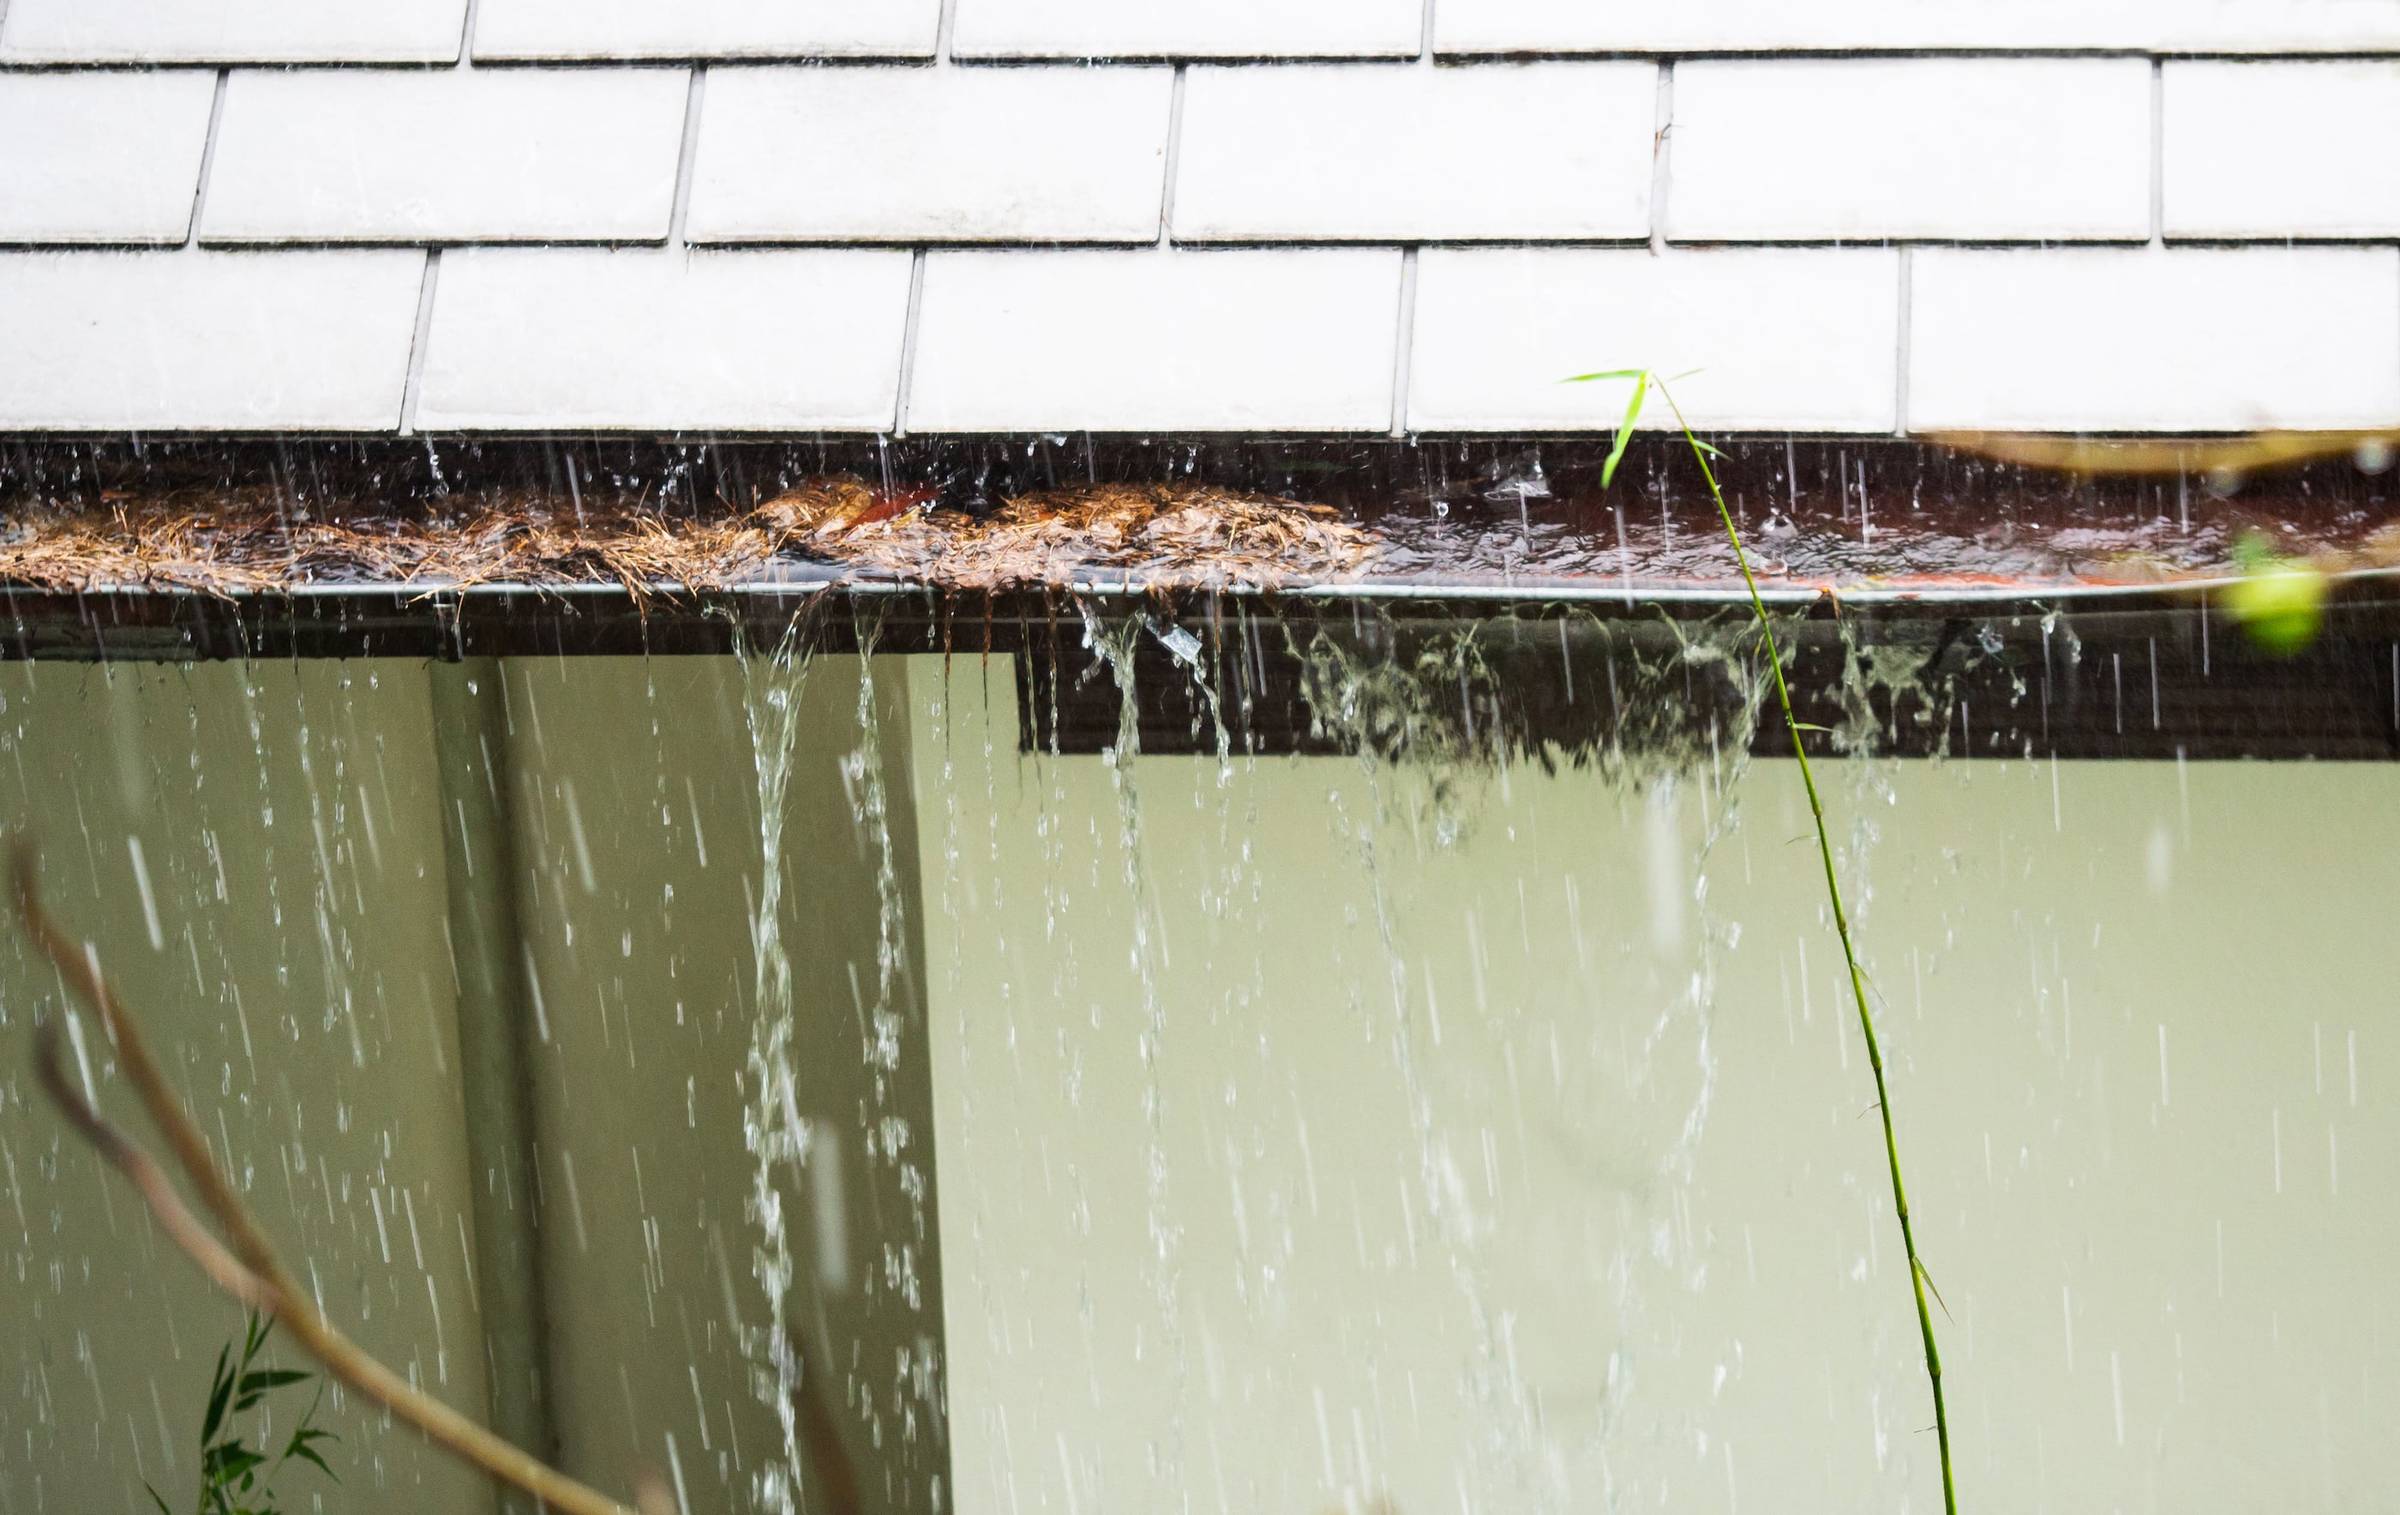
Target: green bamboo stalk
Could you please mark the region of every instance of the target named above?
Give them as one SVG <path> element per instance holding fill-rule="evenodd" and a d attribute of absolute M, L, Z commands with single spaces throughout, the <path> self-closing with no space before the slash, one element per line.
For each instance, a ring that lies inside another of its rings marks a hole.
<path fill-rule="evenodd" d="M 1584 377 L 1631 377 L 1637 388 L 1607 473 L 1621 457 L 1645 390 L 1654 386 L 1668 404 L 1706 482 L 1731 546 L 1764 642 L 1777 699 L 1787 725 L 1810 808 L 1834 922 L 1841 945 L 1877 1095 L 1894 1205 L 1900 1226 L 1935 1413 L 1945 1514 L 1956 1515 L 1957 1501 L 1941 1361 L 1927 1296 L 1927 1274 L 1919 1257 L 1899 1156 L 1884 1064 L 1864 976 L 1857 957 L 1839 883 L 1823 807 L 1796 718 L 1772 624 L 1753 575 L 1741 537 L 1709 461 L 1711 449 L 1697 438 L 1663 380 L 1646 370 Z"/>

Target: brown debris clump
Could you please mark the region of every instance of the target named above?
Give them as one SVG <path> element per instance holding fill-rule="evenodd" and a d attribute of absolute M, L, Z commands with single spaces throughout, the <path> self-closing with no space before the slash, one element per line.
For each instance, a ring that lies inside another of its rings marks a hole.
<path fill-rule="evenodd" d="M 986 518 L 870 498 L 833 499 L 821 490 L 801 490 L 766 502 L 756 515 L 773 521 L 813 555 L 923 582 L 979 589 L 1065 584 L 1099 571 L 1174 586 L 1269 584 L 1341 574 L 1359 566 L 1370 555 L 1371 538 L 1328 507 L 1234 494 L 1198 485 L 1095 485 L 1042 492 L 1010 501 Z"/>
<path fill-rule="evenodd" d="M 886 494 L 847 478 L 810 482 L 743 514 L 688 516 L 637 508 L 559 509 L 551 500 L 487 502 L 454 517 L 345 512 L 295 517 L 259 490 L 114 501 L 108 510 L 21 517 L 0 530 L 0 583 L 51 592 L 143 585 L 229 595 L 316 582 L 453 588 L 485 583 L 619 583 L 636 596 L 671 586 L 689 590 L 724 587 L 784 566 L 818 561 L 870 577 L 899 577 L 944 587 L 991 589 L 1064 585 L 1099 571 L 1163 587 L 1234 584 L 1271 585 L 1343 572 L 1365 561 L 1372 540 L 1328 509 L 1189 486 L 1097 485 L 1019 497 L 987 517 L 931 508 L 926 496 Z"/>

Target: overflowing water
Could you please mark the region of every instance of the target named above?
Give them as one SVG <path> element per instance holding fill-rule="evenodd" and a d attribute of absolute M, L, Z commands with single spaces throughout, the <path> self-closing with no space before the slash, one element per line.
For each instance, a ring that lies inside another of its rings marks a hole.
<path fill-rule="evenodd" d="M 751 1269 L 766 1302 L 766 1322 L 755 1334 L 750 1354 L 762 1363 L 756 1390 L 774 1409 L 781 1438 L 780 1455 L 767 1461 L 756 1485 L 761 1504 L 778 1515 L 791 1515 L 806 1477 L 799 1419 L 803 1366 L 788 1316 L 795 1259 L 781 1181 L 790 1175 L 813 1176 L 821 1193 L 836 1193 L 837 1135 L 826 1134 L 816 1175 L 806 1170 L 818 1133 L 799 1111 L 793 1063 L 798 1016 L 790 957 L 783 946 L 784 839 L 786 804 L 809 661 L 796 639 L 798 621 L 755 668 L 745 654 L 745 714 L 757 782 L 761 877 L 751 926 L 754 954 L 752 1040 L 745 1068 L 745 1142 L 755 1162 L 749 1218 L 757 1230 Z M 826 1205 L 819 1274 L 829 1288 L 847 1285 L 846 1221 L 837 1204 Z"/>
<path fill-rule="evenodd" d="M 38 839 L 45 893 L 145 1019 L 201 1132 L 326 1312 L 412 1382 L 607 1490 L 656 1472 L 690 1512 L 1896 1510 L 1937 1508 L 1928 1400 L 1874 1108 L 1802 797 L 1744 620 L 1541 609 L 1469 619 L 1092 597 L 1006 651 L 896 650 L 882 614 L 831 601 L 746 620 L 735 657 L 513 659 L 456 672 L 400 661 L 10 666 L 0 672 L 0 800 Z M 2292 677 L 2254 670 L 2287 704 L 2218 704 L 2174 662 L 2202 645 L 2192 615 L 2127 626 L 2079 617 L 1790 625 L 1838 857 L 1883 1033 L 1917 1224 L 1937 1286 L 1961 1481 L 1973 1509 L 2373 1508 L 2395 1330 L 2374 1301 L 2400 1226 L 2400 1110 L 2383 1094 L 2400 799 L 2390 763 L 2232 763 L 2197 737 L 2309 708 Z M 0 1326 L 0 1510 L 94 1512 L 190 1502 L 209 1365 L 241 1324 L 33 1085 L 29 1033 L 71 1009 L 56 974 L 13 936 L 0 951 L 0 1260 L 18 1305 Z M 353 1394 L 330 1391 L 333 1471 L 275 1475 L 290 1510 L 499 1509 L 493 1494 Z M 84 1018 L 77 1049 L 104 1106 L 145 1136 L 108 1041 Z M 2197 746 L 2159 758 L 2059 755 L 2066 731 Z M 436 740 L 463 691 L 488 704 L 473 740 Z M 300 1403 L 242 1412 L 287 1431 Z"/>

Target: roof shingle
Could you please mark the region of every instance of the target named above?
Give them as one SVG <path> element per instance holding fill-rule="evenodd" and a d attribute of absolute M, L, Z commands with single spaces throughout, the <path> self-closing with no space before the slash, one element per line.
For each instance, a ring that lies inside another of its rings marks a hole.
<path fill-rule="evenodd" d="M 454 61 L 459 54 L 467 0 L 11 0 L 0 28 L 0 63 L 269 63 L 302 62 L 421 63 Z"/>
<path fill-rule="evenodd" d="M 718 251 L 491 248 L 444 253 L 436 275 L 436 296 L 412 423 L 419 430 L 887 430 L 893 425 L 912 260 L 904 250 Z"/>
<path fill-rule="evenodd" d="M 0 221 L 0 241 L 16 243 L 177 243 L 188 235 L 216 83 L 213 73 L 199 69 L 142 73 L 0 73 Z"/>
<path fill-rule="evenodd" d="M 778 68 L 733 67 L 710 71 L 691 196 L 689 233 L 695 241 L 1150 241 L 1158 236 L 1172 93 L 1172 71 L 1156 67 L 1074 69 Z"/>
<path fill-rule="evenodd" d="M 390 431 L 397 425 L 426 254 L 413 250 L 347 250 L 264 254 L 241 252 L 25 252 L 0 254 L 0 419 L 15 429 L 66 431 Z"/>
<path fill-rule="evenodd" d="M 661 240 L 669 229 L 689 80 L 682 69 L 233 72 L 228 87 L 200 232 L 207 242 L 328 241 L 396 242 Z"/>

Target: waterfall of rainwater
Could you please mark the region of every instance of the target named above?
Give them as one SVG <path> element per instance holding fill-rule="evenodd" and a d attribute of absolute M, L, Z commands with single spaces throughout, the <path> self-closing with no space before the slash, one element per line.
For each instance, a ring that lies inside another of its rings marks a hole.
<path fill-rule="evenodd" d="M 782 1442 L 780 1457 L 763 1460 L 753 1493 L 770 1515 L 795 1515 L 804 1465 L 798 1406 L 803 1368 L 788 1317 L 794 1270 L 793 1246 L 777 1175 L 787 1167 L 797 1174 L 807 1162 L 814 1132 L 798 1109 L 793 1058 L 796 1023 L 792 968 L 782 933 L 783 849 L 785 806 L 810 659 L 798 616 L 771 650 L 757 654 L 737 630 L 736 649 L 743 673 L 744 708 L 758 790 L 762 874 L 753 909 L 753 1024 L 746 1065 L 744 1141 L 755 1162 L 748 1218 L 759 1228 L 751 1268 L 767 1302 L 767 1325 L 746 1332 L 755 1389 L 777 1412 Z"/>
<path fill-rule="evenodd" d="M 860 610 L 853 623 L 860 671 L 855 712 L 861 742 L 841 760 L 840 770 L 859 844 L 874 860 L 877 901 L 876 981 L 872 1001 L 861 1008 L 867 1031 L 862 1053 L 871 1075 L 872 1105 L 866 1112 L 866 1170 L 872 1179 L 889 1183 L 906 1209 L 905 1231 L 883 1212 L 883 1190 L 874 1191 L 881 1267 L 861 1282 L 867 1299 L 893 1295 L 911 1316 L 923 1315 L 929 1301 L 921 1254 L 931 1223 L 927 1169 L 931 1134 L 914 1131 L 896 1099 L 895 1081 L 901 1076 L 904 1038 L 921 1002 L 901 984 L 910 967 L 908 904 L 900 884 L 894 813 L 876 672 L 880 613 Z M 872 1443 L 884 1445 L 883 1405 L 897 1406 L 901 1417 L 897 1432 L 903 1447 L 912 1444 L 921 1432 L 942 1433 L 942 1373 L 932 1333 L 919 1329 L 908 1349 L 891 1366 L 890 1393 L 870 1396 L 860 1408 L 869 1420 Z M 942 1508 L 938 1477 L 930 1489 L 933 1509 Z"/>
<path fill-rule="evenodd" d="M 1159 1068 L 1168 1030 L 1159 981 L 1168 959 L 1143 860 L 1141 802 L 1133 774 L 1140 747 L 1135 651 L 1152 623 L 1140 610 L 1111 620 L 1090 599 L 1077 599 L 1087 648 L 1108 670 L 1121 698 L 1115 738 L 1102 754 L 1118 806 L 1122 883 L 1130 909 L 1131 931 L 1129 957 L 1140 991 L 1142 1024 L 1138 1045 L 1144 1080 L 1142 1100 L 1148 1146 L 1145 1164 L 1148 1234 L 1152 1253 L 1153 1285 L 1170 1372 L 1179 1392 L 1188 1369 L 1179 1298 L 1180 1226 L 1173 1213 L 1165 1131 L 1165 1099 Z M 1181 1462 L 1180 1433 L 1159 1454 L 1170 1482 Z"/>
<path fill-rule="evenodd" d="M 1337 805 L 1336 825 L 1362 868 L 1389 1002 L 1386 1045 L 1415 1133 L 1422 1225 L 1445 1257 L 1472 1326 L 1477 1356 L 1471 1388 L 1492 1419 L 1472 1450 L 1497 1462 L 1475 1478 L 1486 1489 L 1513 1482 L 1533 1509 L 1572 1509 L 1581 1495 L 1559 1472 L 1554 1453 L 1558 1427 L 1518 1370 L 1513 1310 L 1488 1298 L 1479 1248 L 1495 1222 L 1479 1214 L 1451 1134 L 1443 1129 L 1415 1028 L 1421 1018 L 1440 1045 L 1430 963 L 1414 983 L 1389 878 L 1394 847 L 1452 849 L 1509 803 L 1515 772 L 1529 761 L 1591 768 L 1604 791 L 1638 796 L 1655 915 L 1681 920 L 1687 879 L 1698 950 L 1689 975 L 1627 1055 L 1626 1083 L 1645 1087 L 1668 1040 L 1688 1035 L 1694 1084 L 1676 1139 L 1657 1161 L 1671 1213 L 1609 1261 L 1618 1311 L 1634 1318 L 1637 1268 L 1643 1254 L 1687 1290 L 1704 1284 L 1684 1200 L 1716 1087 L 1713 1023 L 1718 958 L 1738 941 L 1738 923 L 1720 919 L 1708 904 L 1709 865 L 1736 825 L 1735 787 L 1743 773 L 1768 684 L 1753 639 L 1742 622 L 1664 623 L 1664 651 L 1618 648 L 1612 625 L 1579 610 L 1557 616 L 1556 678 L 1574 699 L 1573 640 L 1599 648 L 1611 718 L 1602 738 L 1568 741 L 1510 720 L 1510 691 L 1482 626 L 1455 628 L 1414 644 L 1387 620 L 1366 637 L 1317 635 L 1303 648 L 1304 690 L 1316 728 L 1355 753 L 1366 779 L 1366 803 L 1356 815 Z M 1632 1392 L 1636 1368 L 1621 1349 L 1610 1351 L 1597 1431 L 1604 1445 Z M 1678 816 L 1687 793 L 1701 804 L 1700 839 L 1687 853 Z M 1724 698 L 1694 698 L 1702 682 L 1721 684 Z M 1567 876 L 1569 921 L 1578 919 L 1573 875 Z"/>
<path fill-rule="evenodd" d="M 1411 973 L 1398 932 L 1384 862 L 1388 834 L 1406 823 L 1420 845 L 1429 837 L 1438 848 L 1455 844 L 1472 811 L 1479 756 L 1506 763 L 1491 723 L 1476 725 L 1475 709 L 1497 693 L 1470 632 L 1440 639 L 1412 661 L 1360 652 L 1320 632 L 1301 653 L 1307 671 L 1303 688 L 1319 733 L 1335 735 L 1354 752 L 1367 784 L 1366 806 L 1355 816 L 1336 800 L 1335 833 L 1350 843 L 1367 887 L 1389 1003 L 1385 1042 L 1417 1146 L 1418 1224 L 1440 1248 L 1472 1323 L 1475 1358 L 1471 1386 L 1477 1402 L 1495 1415 L 1486 1435 L 1469 1442 L 1469 1456 L 1497 1456 L 1502 1467 L 1475 1474 L 1475 1485 L 1492 1489 L 1509 1475 L 1546 1510 L 1556 1504 L 1536 1491 L 1541 1411 L 1512 1367 L 1511 1322 L 1489 1302 L 1474 1261 L 1480 1227 L 1458 1161 L 1437 1121 L 1417 1050 Z M 1455 691 L 1456 723 L 1446 716 Z"/>

